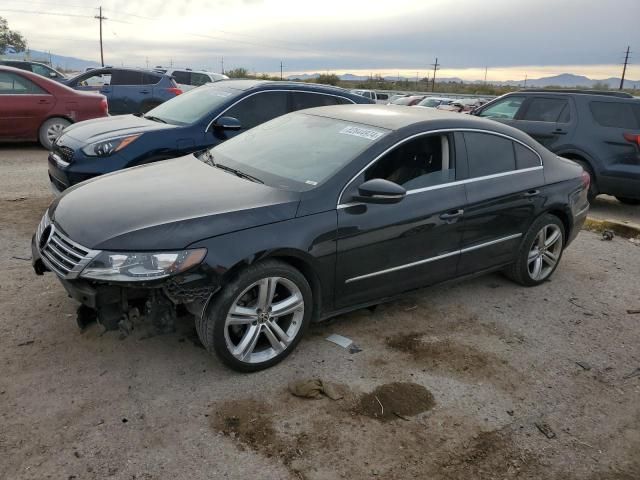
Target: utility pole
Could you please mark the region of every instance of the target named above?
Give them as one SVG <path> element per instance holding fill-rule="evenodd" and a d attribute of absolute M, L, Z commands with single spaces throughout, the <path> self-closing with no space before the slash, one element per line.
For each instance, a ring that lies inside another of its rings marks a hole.
<path fill-rule="evenodd" d="M 619 90 L 622 90 L 623 88 L 625 77 L 630 52 L 630 48 L 628 45 L 626 52 L 623 70 Z"/>
<path fill-rule="evenodd" d="M 417 92 L 418 89 L 418 84 L 419 72 L 416 72 L 416 81 L 415 86 Z"/>
<path fill-rule="evenodd" d="M 524 87 L 522 88 L 526 88 L 527 80 L 527 74 L 525 74 L 524 83 Z"/>
<path fill-rule="evenodd" d="M 484 81 L 484 85 L 488 84 L 487 83 L 487 75 L 488 67 L 486 66 L 485 65 Z"/>
<path fill-rule="evenodd" d="M 434 67 L 432 83 L 432 92 L 436 91 L 435 90 L 436 76 L 437 71 L 440 69 L 440 64 L 438 63 L 438 59 L 436 56 L 435 62 L 434 64 L 430 64 Z"/>
<path fill-rule="evenodd" d="M 283 78 L 283 63 L 281 60 L 280 65 L 280 79 L 282 82 Z"/>
<path fill-rule="evenodd" d="M 149 60 L 147 56 L 146 58 L 146 67 L 148 71 L 149 68 Z"/>
<path fill-rule="evenodd" d="M 103 43 L 102 26 L 102 24 L 103 20 L 107 20 L 107 18 L 102 15 L 102 8 L 100 5 L 99 10 L 99 15 L 94 17 L 95 18 L 99 20 L 99 26 L 100 46 L 101 66 L 104 67 Z"/>
<path fill-rule="evenodd" d="M 224 57 L 221 57 L 221 74 L 225 75 L 224 74 Z"/>

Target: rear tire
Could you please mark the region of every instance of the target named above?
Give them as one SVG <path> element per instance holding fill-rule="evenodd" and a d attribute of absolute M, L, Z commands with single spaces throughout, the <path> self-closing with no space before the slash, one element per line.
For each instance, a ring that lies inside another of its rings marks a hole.
<path fill-rule="evenodd" d="M 55 117 L 47 120 L 42 124 L 39 130 L 39 140 L 42 146 L 48 150 L 51 150 L 55 141 L 59 137 L 63 130 L 65 128 L 71 124 L 71 122 L 63 118 Z"/>
<path fill-rule="evenodd" d="M 624 204 L 631 205 L 640 205 L 640 199 L 631 198 L 627 197 L 620 197 L 616 196 L 616 199 L 620 202 Z"/>
<path fill-rule="evenodd" d="M 505 270 L 505 274 L 512 280 L 524 286 L 536 286 L 549 279 L 559 264 L 563 252 L 565 233 L 564 225 L 558 217 L 550 214 L 544 214 L 533 223 L 527 232 L 520 246 L 515 263 Z"/>
<path fill-rule="evenodd" d="M 301 339 L 310 322 L 313 306 L 312 291 L 304 275 L 289 264 L 276 260 L 267 260 L 248 267 L 239 272 L 232 281 L 213 297 L 204 315 L 196 317 L 196 330 L 201 341 L 207 350 L 216 354 L 222 362 L 234 370 L 242 372 L 251 372 L 268 368 L 280 362 L 293 351 Z"/>

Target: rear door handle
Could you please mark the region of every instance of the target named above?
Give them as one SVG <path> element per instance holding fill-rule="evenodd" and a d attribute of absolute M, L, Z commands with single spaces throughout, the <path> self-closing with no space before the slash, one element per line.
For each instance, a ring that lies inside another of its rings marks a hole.
<path fill-rule="evenodd" d="M 440 219 L 445 220 L 450 220 L 462 216 L 465 210 L 459 209 L 458 210 L 447 212 L 440 215 Z"/>
<path fill-rule="evenodd" d="M 564 135 L 568 132 L 560 128 L 553 130 L 553 134 L 558 135 Z"/>
<path fill-rule="evenodd" d="M 538 190 L 529 190 L 522 195 L 527 198 L 532 197 L 539 195 L 540 191 Z"/>
<path fill-rule="evenodd" d="M 143 90 L 141 91 L 140 92 L 140 93 L 144 94 L 148 94 L 151 92 L 148 90 Z"/>

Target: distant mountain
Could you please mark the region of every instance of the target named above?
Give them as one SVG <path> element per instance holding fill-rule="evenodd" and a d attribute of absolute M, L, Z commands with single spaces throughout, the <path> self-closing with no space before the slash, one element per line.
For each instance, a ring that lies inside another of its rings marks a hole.
<path fill-rule="evenodd" d="M 612 89 L 618 89 L 620 82 L 620 78 L 592 79 L 584 76 L 567 73 L 563 74 L 535 79 L 527 79 L 526 86 L 541 88 L 554 86 L 568 88 L 586 87 L 591 88 L 597 84 L 606 85 Z M 484 82 L 480 80 L 472 81 L 464 81 L 457 77 L 445 77 L 436 79 L 438 83 L 450 83 L 448 82 L 480 84 Z M 370 76 L 361 76 L 347 73 L 337 76 L 344 81 L 367 81 Z M 291 75 L 286 78 L 292 80 L 308 80 L 317 78 L 321 75 L 318 73 L 308 74 Z M 500 82 L 493 81 L 492 84 L 512 86 L 525 86 L 524 80 L 511 80 Z M 385 76 L 383 80 L 392 81 L 400 80 L 403 81 L 415 82 L 415 77 L 395 76 Z M 635 85 L 640 85 L 640 80 L 631 80 L 627 79 L 625 82 L 625 87 L 631 87 Z"/>
<path fill-rule="evenodd" d="M 65 70 L 82 71 L 89 67 L 98 67 L 101 65 L 96 62 L 73 57 L 51 54 L 51 55 L 47 52 L 35 50 L 28 50 L 27 52 L 15 53 L 8 53 L 2 56 L 7 59 L 39 61 L 49 63 L 49 61 L 54 68 L 58 67 Z"/>

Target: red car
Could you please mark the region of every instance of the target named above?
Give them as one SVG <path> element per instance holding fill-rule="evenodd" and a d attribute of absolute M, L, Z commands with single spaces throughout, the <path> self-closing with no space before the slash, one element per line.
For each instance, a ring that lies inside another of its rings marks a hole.
<path fill-rule="evenodd" d="M 102 95 L 92 92 L 77 91 L 54 81 L 20 69 L 0 66 L 0 140 L 39 140 L 44 147 L 49 149 L 65 127 L 76 122 L 108 115 L 107 99 Z"/>

